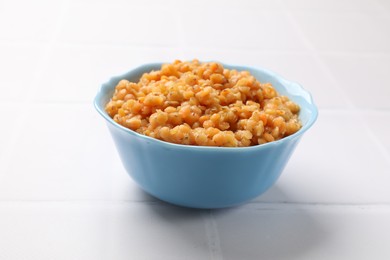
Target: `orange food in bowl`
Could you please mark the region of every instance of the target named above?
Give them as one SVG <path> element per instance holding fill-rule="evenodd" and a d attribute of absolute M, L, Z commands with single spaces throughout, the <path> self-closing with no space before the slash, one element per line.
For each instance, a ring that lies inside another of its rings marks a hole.
<path fill-rule="evenodd" d="M 141 134 L 172 143 L 187 145 L 210 146 L 243 147 L 257 145 L 278 140 L 296 132 L 301 128 L 301 123 L 298 117 L 299 109 L 298 105 L 285 96 L 280 96 L 270 83 L 261 83 L 247 71 L 230 70 L 215 62 L 200 63 L 197 59 L 190 62 L 182 62 L 177 60 L 171 64 L 163 64 L 160 70 L 144 73 L 138 82 L 130 82 L 126 80 L 121 80 L 116 87 L 113 96 L 104 109 L 118 123 Z"/>

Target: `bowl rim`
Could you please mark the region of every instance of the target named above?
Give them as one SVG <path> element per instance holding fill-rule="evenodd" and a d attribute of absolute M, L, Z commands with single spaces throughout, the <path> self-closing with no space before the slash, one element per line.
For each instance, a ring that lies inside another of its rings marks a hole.
<path fill-rule="evenodd" d="M 307 103 L 306 109 L 308 109 L 311 113 L 310 117 L 307 122 L 295 133 L 278 140 L 259 145 L 244 147 L 230 147 L 208 146 L 202 146 L 188 145 L 172 143 L 144 135 L 138 133 L 121 125 L 113 120 L 106 112 L 104 108 L 100 104 L 102 99 L 107 91 L 115 88 L 115 87 L 119 81 L 128 77 L 133 74 L 145 73 L 155 69 L 158 69 L 167 62 L 148 63 L 138 66 L 121 75 L 112 77 L 106 82 L 101 85 L 93 101 L 94 106 L 98 113 L 109 123 L 119 130 L 127 133 L 137 138 L 140 138 L 148 142 L 150 142 L 170 148 L 187 150 L 216 151 L 230 152 L 235 151 L 241 151 L 239 152 L 261 149 L 270 148 L 272 147 L 296 138 L 300 138 L 314 124 L 318 117 L 318 109 L 310 92 L 309 92 L 296 82 L 288 80 L 273 71 L 256 66 L 249 66 L 233 65 L 215 61 L 230 69 L 253 71 L 260 71 L 279 81 L 286 89 L 288 93 L 287 96 L 290 98 L 289 94 L 291 94 L 289 90 L 291 88 L 302 97 Z"/>

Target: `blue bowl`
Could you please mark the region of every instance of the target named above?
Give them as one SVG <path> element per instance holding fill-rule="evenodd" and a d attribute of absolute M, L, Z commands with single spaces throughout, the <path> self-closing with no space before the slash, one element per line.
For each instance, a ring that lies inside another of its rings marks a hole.
<path fill-rule="evenodd" d="M 305 132 L 313 125 L 318 115 L 318 111 L 310 94 L 296 83 L 288 81 L 276 74 L 267 70 L 257 68 L 223 65 L 228 69 L 247 70 L 261 82 L 270 82 L 280 94 L 286 95 L 301 107 L 299 116 L 303 127 L 296 133 L 280 140 L 256 146 L 238 148 L 190 146 L 170 143 L 162 141 L 139 134 L 116 123 L 105 111 L 104 106 L 110 99 L 118 82 L 122 79 L 137 82 L 143 73 L 159 69 L 162 63 L 154 64 L 147 64 L 134 69 L 124 75 L 113 78 L 106 83 L 102 85 L 94 101 L 95 108 L 105 120 L 113 138 L 123 164 L 128 173 L 142 189 L 153 196 L 170 203 L 182 206 L 197 208 L 220 208 L 234 206 L 250 200 L 262 194 L 275 183 L 286 165 L 296 146 Z"/>

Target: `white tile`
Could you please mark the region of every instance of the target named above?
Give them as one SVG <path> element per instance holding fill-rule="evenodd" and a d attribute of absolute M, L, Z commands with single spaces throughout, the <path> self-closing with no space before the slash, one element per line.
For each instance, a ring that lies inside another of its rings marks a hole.
<path fill-rule="evenodd" d="M 376 13 L 381 12 L 381 7 L 373 1 L 367 0 L 356 0 L 352 2 L 349 0 L 329 0 L 325 1 L 321 0 L 282 0 L 282 1 L 288 9 L 296 11 L 320 11 L 333 12 L 331 13 L 338 12 L 338 13 L 345 12 L 355 12 L 372 13 L 372 14 Z"/>
<path fill-rule="evenodd" d="M 20 119 L 21 109 L 20 105 L 6 105 L 0 104 L 0 112 L 2 123 L 0 129 L 0 172 L 4 172 L 4 166 L 6 162 L 6 155 L 10 146 L 12 146 L 15 139 L 14 132 L 17 130 L 15 129 L 19 124 L 18 120 Z"/>
<path fill-rule="evenodd" d="M 70 203 L 43 203 L 24 203 L 13 205 L 0 205 L 0 258 L 17 260 L 22 259 L 82 259 L 86 260 L 131 259 L 208 259 L 210 255 L 206 237 L 204 220 L 199 212 L 191 210 L 162 205 L 139 204 L 92 204 Z"/>
<path fill-rule="evenodd" d="M 354 12 L 293 12 L 293 16 L 310 42 L 320 51 L 356 52 L 390 52 L 390 33 L 388 29 L 390 22 L 389 16 L 382 14 L 373 14 Z"/>
<path fill-rule="evenodd" d="M 365 127 L 360 115 L 341 111 L 320 111 L 318 121 L 303 137 L 276 185 L 266 193 L 259 197 L 254 201 L 271 202 L 326 203 L 344 204 L 375 203 L 390 203 L 390 191 L 389 187 L 390 179 L 389 171 L 390 163 L 370 136 Z"/>
<path fill-rule="evenodd" d="M 223 254 L 223 259 L 287 259 L 291 260 L 296 259 L 302 260 L 309 259 L 333 259 L 337 260 L 350 259 L 373 259 L 384 260 L 390 258 L 390 251 L 388 244 L 390 237 L 390 207 L 380 208 L 338 207 L 305 207 L 293 206 L 285 208 L 272 208 L 272 206 L 260 206 L 256 208 L 245 207 L 219 211 L 214 213 L 216 225 L 220 235 L 220 244 Z"/>
<path fill-rule="evenodd" d="M 181 41 L 183 46 L 222 49 L 230 49 L 234 48 L 238 49 L 265 50 L 300 51 L 305 50 L 306 47 L 290 22 L 284 12 L 261 10 L 260 7 L 249 9 L 226 9 L 222 8 L 215 10 L 202 7 L 184 8 L 181 12 L 181 19 L 180 23 L 181 29 Z M 201 13 L 201 19 L 193 19 L 193 13 Z"/>
<path fill-rule="evenodd" d="M 58 45 L 53 48 L 53 53 L 49 62 L 48 69 L 43 72 L 42 79 L 35 93 L 34 100 L 37 101 L 54 102 L 58 101 L 65 102 L 91 102 L 101 85 L 109 80 L 112 76 L 117 76 L 146 63 L 165 62 L 170 62 L 177 58 L 176 52 L 172 49 L 168 48 L 121 47 Z"/>
<path fill-rule="evenodd" d="M 101 259 L 102 249 L 100 246 L 107 237 L 105 237 L 105 225 L 107 225 L 107 215 L 102 209 L 91 207 L 82 208 L 74 206 L 64 206 L 60 205 L 46 206 L 37 205 L 17 206 L 10 205 L 8 206 L 0 206 L 1 233 L 0 238 L 1 243 L 0 258 L 17 260 L 22 259 Z"/>
<path fill-rule="evenodd" d="M 13 1 L 7 0 L 9 1 L 2 1 L 0 5 L 0 40 L 23 41 L 49 41 L 56 26 L 57 19 L 61 11 L 62 6 L 60 1 L 39 0 L 37 1 L 20 1 L 22 0 Z"/>
<path fill-rule="evenodd" d="M 142 1 L 130 0 L 109 0 L 111 1 L 103 0 L 73 0 L 72 3 L 74 5 L 87 4 L 99 4 L 103 5 L 106 4 L 115 5 L 119 5 L 130 10 L 132 6 L 143 6 L 163 8 L 167 8 L 175 10 L 175 8 L 185 8 L 190 9 L 194 7 L 200 7 L 210 9 L 217 11 L 223 9 L 234 9 L 249 10 L 256 7 L 258 11 L 265 10 L 281 10 L 282 6 L 279 1 L 275 1 L 259 0 L 255 1 L 247 0 L 242 0 L 238 2 L 234 0 L 216 0 L 212 1 L 202 0 L 195 1 L 167 0 L 163 1 L 155 0 Z"/>
<path fill-rule="evenodd" d="M 364 117 L 367 124 L 371 131 L 385 148 L 386 148 L 389 155 L 390 157 L 390 123 L 389 125 L 390 119 L 390 111 L 386 110 L 387 111 L 371 111 L 364 114 Z"/>
<path fill-rule="evenodd" d="M 31 89 L 35 87 L 33 83 L 36 79 L 36 75 L 40 61 L 40 59 L 44 51 L 44 46 L 33 44 L 22 44 L 0 43 L 0 69 L 1 73 L 0 80 L 0 89 L 1 93 L 0 98 L 0 102 L 27 101 L 31 96 Z"/>
<path fill-rule="evenodd" d="M 84 105 L 71 104 L 67 105 L 46 105 L 31 106 L 23 119 L 22 128 L 7 152 L 7 160 L 3 166 L 4 170 L 0 171 L 0 200 L 77 200 L 94 199 L 109 200 L 113 199 L 139 201 L 149 201 L 154 199 L 142 192 L 126 173 L 120 161 L 104 121 L 93 108 L 92 104 Z"/>
<path fill-rule="evenodd" d="M 390 79 L 389 75 L 390 69 L 390 55 L 347 55 L 338 55 L 324 54 L 322 56 L 329 69 L 339 83 L 339 84 L 349 96 L 355 106 L 359 108 L 390 108 L 389 98 L 390 96 Z"/>
<path fill-rule="evenodd" d="M 376 0 L 382 9 L 383 8 L 385 10 L 389 13 L 390 11 L 390 2 L 387 0 Z"/>
<path fill-rule="evenodd" d="M 123 7 L 121 8 L 128 9 L 131 13 L 132 7 L 137 6 L 141 6 L 145 7 L 149 6 L 158 7 L 163 7 L 167 8 L 172 6 L 171 4 L 172 0 L 167 0 L 163 1 L 157 0 L 139 1 L 135 0 L 111 0 L 109 1 L 105 0 L 70 0 L 71 4 L 72 5 L 76 7 L 80 5 L 92 5 L 90 4 L 97 5 L 119 5 Z"/>
<path fill-rule="evenodd" d="M 138 5 L 137 2 L 130 2 L 126 5 L 94 4 L 92 9 L 90 5 L 74 5 L 70 7 L 69 11 L 64 24 L 63 29 L 59 37 L 60 42 L 82 43 L 95 44 L 134 44 L 139 45 L 168 46 L 175 46 L 178 41 L 177 21 L 176 16 L 169 8 L 163 8 L 159 6 L 152 6 Z"/>
<path fill-rule="evenodd" d="M 113 240 L 110 246 L 112 253 L 108 259 L 127 259 L 131 258 L 138 259 L 164 259 L 168 260 L 173 259 L 210 259 L 211 254 L 207 237 L 205 220 L 201 211 L 175 207 L 176 206 L 162 205 L 138 205 L 118 208 L 115 215 L 111 218 L 109 229 Z"/>
<path fill-rule="evenodd" d="M 242 0 L 238 2 L 235 0 L 216 0 L 212 1 L 204 0 L 200 0 L 191 2 L 185 1 L 175 0 L 171 0 L 170 3 L 172 6 L 181 8 L 189 10 L 195 7 L 198 8 L 202 8 L 203 10 L 207 9 L 214 12 L 217 16 L 219 11 L 224 10 L 238 10 L 242 11 L 255 10 L 258 12 L 269 11 L 281 10 L 283 7 L 279 1 L 275 1 L 259 0 L 255 1 L 247 0 Z"/>

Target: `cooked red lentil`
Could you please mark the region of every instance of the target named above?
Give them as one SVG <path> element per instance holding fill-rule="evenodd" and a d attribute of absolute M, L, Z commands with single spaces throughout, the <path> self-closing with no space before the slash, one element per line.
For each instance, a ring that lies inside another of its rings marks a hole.
<path fill-rule="evenodd" d="M 182 62 L 177 60 L 170 64 L 163 64 L 160 70 L 144 73 L 138 83 L 121 80 L 116 87 L 114 95 L 105 108 L 108 114 L 118 123 L 141 134 L 169 142 L 187 145 L 239 147 L 251 146 L 274 141 L 297 132 L 302 127 L 298 117 L 299 106 L 284 96 L 280 96 L 270 83 L 261 83 L 247 71 L 228 70 L 216 62 L 200 63 L 197 59 L 190 62 Z"/>

